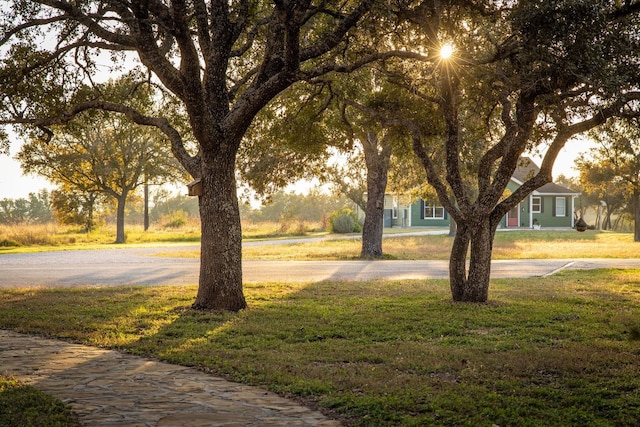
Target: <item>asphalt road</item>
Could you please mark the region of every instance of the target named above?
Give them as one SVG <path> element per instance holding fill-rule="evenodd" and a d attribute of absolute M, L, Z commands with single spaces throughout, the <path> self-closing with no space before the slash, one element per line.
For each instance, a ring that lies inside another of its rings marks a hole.
<path fill-rule="evenodd" d="M 167 248 L 122 248 L 117 249 L 67 251 L 0 255 L 0 288 L 32 286 L 60 286 L 97 285 L 109 286 L 124 285 L 167 285 L 198 284 L 199 259 L 168 258 L 153 256 L 157 252 L 167 251 Z M 245 260 L 243 264 L 243 278 L 247 282 L 282 281 L 361 280 L 377 278 L 394 279 L 448 278 L 448 261 L 267 261 Z M 497 260 L 492 263 L 492 278 L 527 277 L 542 277 L 563 269 L 620 268 L 640 268 L 640 259 L 554 259 L 532 260 Z M 170 247 L 171 252 L 178 249 L 197 249 L 197 246 Z"/>

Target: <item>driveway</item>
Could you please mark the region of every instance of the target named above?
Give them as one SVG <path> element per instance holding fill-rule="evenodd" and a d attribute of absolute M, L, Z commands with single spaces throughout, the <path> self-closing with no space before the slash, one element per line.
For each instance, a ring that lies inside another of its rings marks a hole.
<path fill-rule="evenodd" d="M 167 252 L 167 247 L 149 248 L 129 248 L 94 250 L 86 250 L 0 255 L 0 288 L 31 286 L 120 285 L 171 285 L 198 284 L 199 259 L 168 258 L 152 256 L 158 252 Z M 376 278 L 391 279 L 424 279 L 448 277 L 448 261 L 424 261 L 272 261 L 244 260 L 243 265 L 243 278 L 247 282 L 285 281 L 358 280 L 367 280 Z M 543 259 L 539 260 L 495 260 L 492 264 L 492 278 L 541 277 L 565 269 L 620 268 L 640 268 L 640 259 Z M 197 245 L 184 246 L 172 246 L 169 250 L 198 249 Z"/>

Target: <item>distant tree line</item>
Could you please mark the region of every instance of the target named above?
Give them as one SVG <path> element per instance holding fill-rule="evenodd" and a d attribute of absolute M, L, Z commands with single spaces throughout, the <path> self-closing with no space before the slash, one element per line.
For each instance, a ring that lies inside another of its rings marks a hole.
<path fill-rule="evenodd" d="M 272 222 L 281 223 L 283 227 L 300 222 L 320 223 L 325 229 L 328 225 L 327 221 L 331 214 L 346 207 L 350 207 L 354 204 L 345 197 L 324 193 L 316 189 L 306 194 L 300 194 L 282 191 L 276 192 L 266 201 L 256 208 L 247 203 L 241 206 L 242 220 L 254 222 Z M 80 226 L 86 228 L 87 219 L 83 212 L 83 202 L 75 195 L 66 193 L 58 189 L 51 191 L 44 189 L 36 193 L 30 193 L 28 198 L 11 199 L 7 198 L 0 200 L 0 224 L 47 223 L 53 221 L 63 224 Z M 149 213 L 151 223 L 164 224 L 177 215 L 184 218 L 199 219 L 198 201 L 196 197 L 173 193 L 166 188 L 159 188 L 152 192 Z M 115 207 L 113 202 L 105 198 L 98 198 L 91 204 L 95 215 L 94 222 L 115 223 Z M 143 198 L 137 192 L 129 195 L 126 214 L 127 222 L 131 224 L 143 224 Z"/>
<path fill-rule="evenodd" d="M 29 193 L 28 198 L 19 198 L 15 199 L 7 198 L 0 200 L 0 224 L 10 224 L 31 223 L 38 224 L 51 222 L 53 218 L 53 213 L 51 203 L 51 195 L 48 190 L 44 189 L 36 193 Z"/>
<path fill-rule="evenodd" d="M 295 193 L 289 193 L 281 191 L 274 194 L 264 203 L 258 208 L 252 208 L 246 204 L 241 210 L 241 217 L 245 220 L 256 222 L 279 222 L 284 224 L 298 221 L 315 222 L 321 222 L 326 229 L 326 222 L 328 218 L 332 213 L 345 207 L 351 206 L 354 204 L 344 196 L 337 196 L 333 194 L 326 194 L 314 189 L 309 193 L 304 195 Z"/>
<path fill-rule="evenodd" d="M 37 224 L 48 223 L 54 221 L 60 224 L 82 227 L 85 231 L 89 231 L 99 223 L 116 223 L 116 206 L 112 199 L 101 197 L 88 199 L 82 194 L 75 194 L 59 189 L 51 191 L 43 189 L 36 193 L 30 193 L 27 198 L 5 198 L 0 200 L 0 224 L 10 225 L 30 223 Z M 154 223 L 161 223 L 178 211 L 186 217 L 198 218 L 197 200 L 183 195 L 176 195 L 163 189 L 154 192 L 149 216 Z M 137 192 L 129 195 L 126 213 L 128 223 L 135 224 L 143 224 L 144 199 Z M 87 212 L 88 208 L 92 211 L 91 215 Z"/>

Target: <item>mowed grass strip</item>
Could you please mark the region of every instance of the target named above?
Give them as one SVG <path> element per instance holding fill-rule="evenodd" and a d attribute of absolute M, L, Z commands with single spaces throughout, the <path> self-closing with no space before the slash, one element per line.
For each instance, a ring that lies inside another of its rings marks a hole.
<path fill-rule="evenodd" d="M 230 379 L 263 387 L 307 401 L 353 426 L 512 425 L 524 426 L 567 425 L 634 426 L 640 423 L 640 270 L 601 270 L 593 271 L 565 271 L 549 278 L 492 280 L 489 304 L 453 304 L 446 281 L 392 281 L 246 284 L 246 292 L 250 308 L 237 314 L 192 311 L 189 307 L 195 295 L 196 287 L 148 287 L 3 290 L 0 295 L 0 327 L 72 340 L 96 346 L 109 347 L 203 369 Z"/>

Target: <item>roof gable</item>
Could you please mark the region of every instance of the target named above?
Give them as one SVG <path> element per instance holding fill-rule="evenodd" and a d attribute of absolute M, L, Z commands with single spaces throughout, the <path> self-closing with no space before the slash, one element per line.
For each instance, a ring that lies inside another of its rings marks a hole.
<path fill-rule="evenodd" d="M 516 169 L 511 178 L 516 184 L 521 185 L 528 180 L 540 172 L 540 168 L 528 157 L 522 156 L 519 161 Z M 558 184 L 552 182 L 544 185 L 533 191 L 533 193 L 538 195 L 541 194 L 554 194 L 575 195 L 579 195 L 580 193 Z"/>

